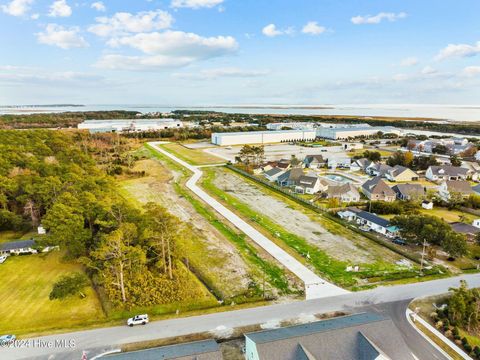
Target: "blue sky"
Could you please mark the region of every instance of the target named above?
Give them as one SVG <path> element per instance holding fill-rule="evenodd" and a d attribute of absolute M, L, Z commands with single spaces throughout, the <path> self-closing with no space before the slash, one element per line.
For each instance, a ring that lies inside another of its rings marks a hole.
<path fill-rule="evenodd" d="M 49 0 L 0 0 L 0 104 L 38 104 L 47 103 L 205 105 L 228 104 L 375 104 L 388 103 L 467 104 L 480 105 L 480 2 L 476 0 L 231 0 L 105 0 L 101 1 Z"/>

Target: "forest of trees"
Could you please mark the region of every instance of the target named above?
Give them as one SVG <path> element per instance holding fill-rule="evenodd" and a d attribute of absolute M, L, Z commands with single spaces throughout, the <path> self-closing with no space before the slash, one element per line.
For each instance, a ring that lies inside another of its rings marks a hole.
<path fill-rule="evenodd" d="M 118 307 L 146 306 L 198 298 L 197 289 L 188 288 L 189 274 L 180 264 L 181 257 L 177 250 L 176 241 L 186 233 L 182 223 L 158 205 L 149 204 L 143 209 L 136 209 L 120 196 L 111 178 L 96 163 L 90 153 L 102 153 L 98 145 L 101 139 L 88 140 L 89 135 L 46 130 L 18 131 L 0 130 L 0 230 L 27 230 L 41 224 L 47 229 L 48 235 L 38 239 L 40 244 L 59 245 L 70 261 L 79 261 L 85 265 L 94 283 L 103 288 L 111 303 Z M 109 152 L 115 152 L 115 147 L 111 145 Z"/>

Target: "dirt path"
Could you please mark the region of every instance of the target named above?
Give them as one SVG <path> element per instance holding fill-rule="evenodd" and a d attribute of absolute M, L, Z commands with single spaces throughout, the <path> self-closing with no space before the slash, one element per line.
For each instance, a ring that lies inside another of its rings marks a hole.
<path fill-rule="evenodd" d="M 394 253 L 385 249 L 358 235 L 353 233 L 351 239 L 328 231 L 321 223 L 321 218 L 316 221 L 304 213 L 289 206 L 287 203 L 265 193 L 256 186 L 232 173 L 223 169 L 217 169 L 214 182 L 216 186 L 250 206 L 254 211 L 264 215 L 283 227 L 288 231 L 294 234 L 302 237 L 312 244 L 327 252 L 328 254 L 337 259 L 354 263 L 372 263 L 378 261 L 389 261 L 393 262 L 401 258 Z"/>
<path fill-rule="evenodd" d="M 155 202 L 164 206 L 174 215 L 187 225 L 192 232 L 192 238 L 187 240 L 186 246 L 191 253 L 189 257 L 195 267 L 211 276 L 226 297 L 237 295 L 246 291 L 251 280 L 249 268 L 242 259 L 233 245 L 227 240 L 200 215 L 196 211 L 188 201 L 176 194 L 173 184 L 180 175 L 171 171 L 155 160 L 140 160 L 135 166 L 134 171 L 145 171 L 147 175 L 141 178 L 124 181 L 122 187 L 134 198 L 140 203 Z"/>

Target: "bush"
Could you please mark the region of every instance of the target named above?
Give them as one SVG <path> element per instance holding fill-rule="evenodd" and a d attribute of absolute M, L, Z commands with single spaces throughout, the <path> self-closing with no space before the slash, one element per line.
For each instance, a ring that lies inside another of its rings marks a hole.
<path fill-rule="evenodd" d="M 465 351 L 469 354 L 472 352 L 472 348 L 470 344 L 468 343 L 467 343 L 463 345 Z"/>
<path fill-rule="evenodd" d="M 63 276 L 54 284 L 49 296 L 50 300 L 59 299 L 63 299 L 69 296 L 72 296 L 78 294 L 82 296 L 86 296 L 81 292 L 89 283 L 87 278 L 84 274 L 80 273 L 74 273 L 76 274 Z"/>

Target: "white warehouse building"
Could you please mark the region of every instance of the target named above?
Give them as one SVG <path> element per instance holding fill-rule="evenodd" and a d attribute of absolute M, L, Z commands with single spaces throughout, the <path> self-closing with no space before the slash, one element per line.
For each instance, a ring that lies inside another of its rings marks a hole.
<path fill-rule="evenodd" d="M 84 129 L 88 130 L 92 133 L 99 132 L 132 132 L 153 131 L 174 128 L 179 128 L 183 127 L 183 123 L 178 120 L 167 118 L 163 119 L 138 119 L 92 120 L 86 120 L 78 125 L 78 129 Z"/>
<path fill-rule="evenodd" d="M 258 144 L 275 143 L 297 141 L 313 141 L 316 137 L 316 130 L 279 130 L 277 131 L 265 131 L 243 132 L 217 133 L 213 133 L 211 137 L 211 142 L 216 145 L 224 146 L 248 144 Z"/>
<path fill-rule="evenodd" d="M 359 127 L 348 126 L 344 127 L 340 127 L 328 128 L 325 127 L 317 128 L 316 135 L 321 138 L 331 139 L 335 140 L 353 138 L 361 136 L 370 136 L 375 135 L 379 132 L 386 134 L 393 134 L 400 135 L 401 131 L 393 127 L 385 126 L 387 127 L 375 127 L 369 126 Z"/>

